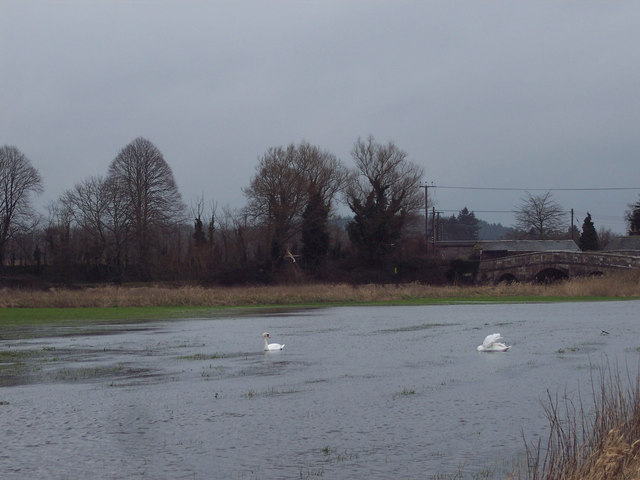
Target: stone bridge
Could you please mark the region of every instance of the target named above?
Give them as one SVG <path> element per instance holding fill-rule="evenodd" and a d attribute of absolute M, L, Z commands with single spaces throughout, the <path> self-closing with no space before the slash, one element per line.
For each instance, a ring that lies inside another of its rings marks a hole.
<path fill-rule="evenodd" d="M 546 251 L 509 256 L 492 259 L 480 260 L 476 281 L 493 283 L 518 281 L 522 282 L 531 281 L 541 282 L 577 276 L 600 275 L 605 273 L 635 269 L 640 269 L 640 256 L 610 253 L 570 251 Z"/>

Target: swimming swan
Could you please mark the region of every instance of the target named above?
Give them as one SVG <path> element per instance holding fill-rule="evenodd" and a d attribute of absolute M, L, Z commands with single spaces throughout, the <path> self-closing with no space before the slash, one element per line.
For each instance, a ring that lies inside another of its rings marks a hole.
<path fill-rule="evenodd" d="M 499 341 L 503 339 L 499 333 L 495 333 L 487 336 L 481 345 L 476 348 L 480 352 L 505 352 L 512 348 Z"/>
<path fill-rule="evenodd" d="M 270 345 L 266 339 L 271 338 L 269 333 L 266 332 L 262 334 L 264 341 L 264 351 L 269 351 L 282 350 L 285 346 L 285 344 L 272 343 Z"/>

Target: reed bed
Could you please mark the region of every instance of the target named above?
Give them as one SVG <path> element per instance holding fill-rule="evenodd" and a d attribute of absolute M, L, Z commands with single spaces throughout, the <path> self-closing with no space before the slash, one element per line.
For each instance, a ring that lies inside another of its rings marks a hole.
<path fill-rule="evenodd" d="M 612 276 L 578 278 L 546 285 L 529 283 L 522 283 L 476 286 L 439 286 L 416 283 L 383 285 L 377 284 L 360 285 L 338 284 L 308 284 L 267 286 L 211 287 L 190 285 L 172 286 L 157 284 L 129 285 L 124 286 L 104 285 L 75 288 L 50 288 L 46 290 L 36 290 L 9 288 L 0 288 L 0 308 L 55 307 L 126 307 L 177 306 L 212 307 L 275 305 L 356 304 L 382 302 L 404 302 L 455 299 L 486 301 L 490 299 L 516 299 L 526 297 L 536 298 L 567 297 L 575 298 L 594 297 L 640 298 L 640 273 L 628 273 Z"/>
<path fill-rule="evenodd" d="M 606 363 L 600 370 L 600 376 L 595 382 L 592 377 L 593 412 L 587 410 L 580 399 L 576 404 L 565 396 L 561 401 L 550 393 L 544 409 L 550 425 L 550 434 L 544 447 L 540 442 L 534 447 L 527 446 L 527 470 L 525 475 L 528 480 L 583 480 L 640 479 L 640 371 L 634 376 L 628 373 L 623 377 L 618 366 L 614 369 Z M 517 478 L 524 477 L 520 473 Z"/>

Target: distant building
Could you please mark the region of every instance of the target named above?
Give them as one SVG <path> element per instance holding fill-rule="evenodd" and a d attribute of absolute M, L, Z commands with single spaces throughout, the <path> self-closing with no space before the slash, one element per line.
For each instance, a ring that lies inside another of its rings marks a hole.
<path fill-rule="evenodd" d="M 610 253 L 626 254 L 629 255 L 640 256 L 640 235 L 632 235 L 634 236 L 618 237 L 612 238 L 603 249 L 603 252 Z"/>
<path fill-rule="evenodd" d="M 444 241 L 436 242 L 435 245 L 437 256 L 444 260 L 449 260 L 459 258 L 477 258 L 481 259 L 496 258 L 527 253 L 553 251 L 579 251 L 578 245 L 572 240 L 488 240 L 484 241 Z"/>
<path fill-rule="evenodd" d="M 557 251 L 580 251 L 579 247 L 572 239 L 567 240 L 502 240 L 478 242 L 478 246 L 475 248 L 479 250 L 480 258 L 495 258 L 513 255 L 538 252 Z"/>

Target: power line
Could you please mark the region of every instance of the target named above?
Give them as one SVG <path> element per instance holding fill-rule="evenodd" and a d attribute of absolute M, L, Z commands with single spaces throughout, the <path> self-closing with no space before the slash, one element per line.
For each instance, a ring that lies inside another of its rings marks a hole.
<path fill-rule="evenodd" d="M 514 210 L 469 210 L 471 214 L 472 213 L 514 213 Z M 436 209 L 436 211 L 446 213 L 458 213 L 463 209 Z"/>
<path fill-rule="evenodd" d="M 504 191 L 629 191 L 640 190 L 640 187 L 596 187 L 574 188 L 527 188 L 505 187 L 479 187 L 457 186 L 427 185 L 430 188 L 452 189 L 467 190 L 481 190 Z"/>

